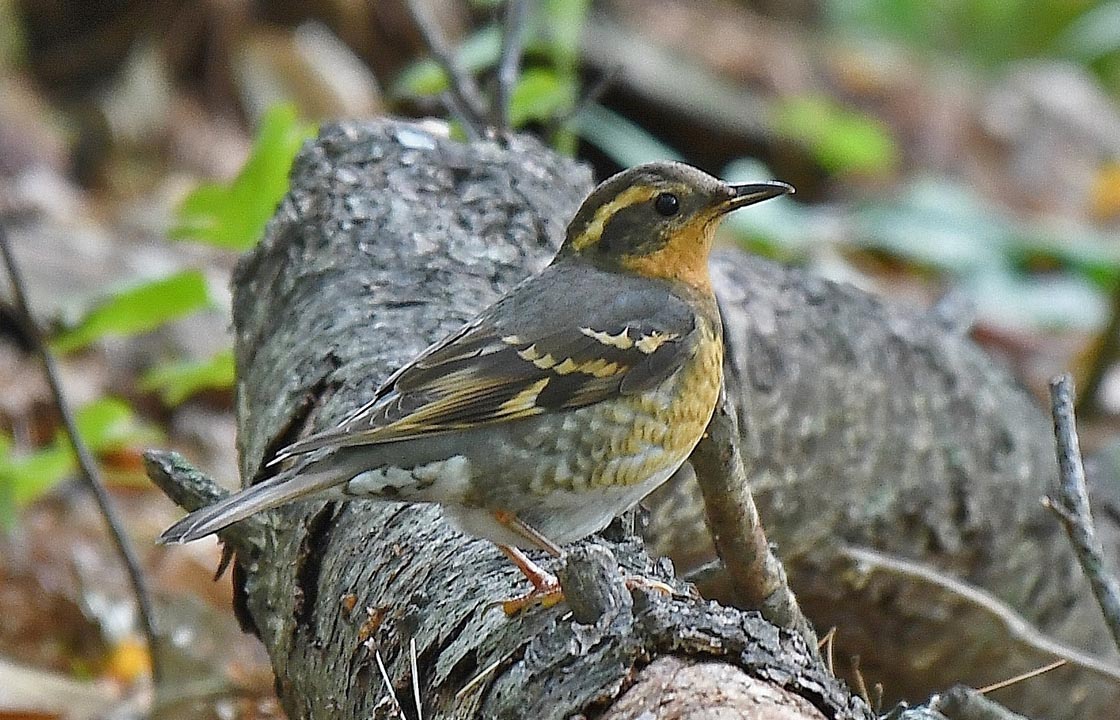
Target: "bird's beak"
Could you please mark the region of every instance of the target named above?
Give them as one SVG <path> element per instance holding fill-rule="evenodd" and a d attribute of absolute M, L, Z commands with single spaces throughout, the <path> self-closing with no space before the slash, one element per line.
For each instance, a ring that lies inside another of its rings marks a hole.
<path fill-rule="evenodd" d="M 728 212 L 786 194 L 793 194 L 795 191 L 794 187 L 786 183 L 778 181 L 769 181 L 761 183 L 740 184 L 728 186 L 733 194 L 731 198 L 720 205 L 720 211 Z"/>

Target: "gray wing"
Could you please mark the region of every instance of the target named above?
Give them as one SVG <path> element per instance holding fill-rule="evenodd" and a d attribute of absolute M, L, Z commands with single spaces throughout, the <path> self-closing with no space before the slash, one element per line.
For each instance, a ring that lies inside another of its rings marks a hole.
<path fill-rule="evenodd" d="M 373 400 L 334 429 L 305 438 L 280 451 L 277 461 L 321 448 L 382 443 L 506 422 L 552 411 L 577 408 L 653 387 L 673 374 L 692 351 L 697 320 L 690 306 L 663 286 L 611 274 L 609 278 L 588 278 L 583 274 L 605 272 L 581 266 L 554 265 L 516 288 L 466 326 L 425 351 L 388 379 Z"/>

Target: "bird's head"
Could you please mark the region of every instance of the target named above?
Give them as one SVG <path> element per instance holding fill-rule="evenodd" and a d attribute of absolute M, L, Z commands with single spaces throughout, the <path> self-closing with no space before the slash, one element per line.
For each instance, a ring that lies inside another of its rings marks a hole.
<path fill-rule="evenodd" d="M 568 226 L 566 239 L 557 258 L 576 258 L 615 271 L 685 283 L 706 292 L 710 287 L 707 265 L 716 227 L 723 216 L 734 210 L 794 191 L 786 183 L 774 182 L 735 185 L 726 183 L 692 166 L 673 162 L 659 162 L 638 166 L 619 173 L 600 184 L 585 200 Z"/>

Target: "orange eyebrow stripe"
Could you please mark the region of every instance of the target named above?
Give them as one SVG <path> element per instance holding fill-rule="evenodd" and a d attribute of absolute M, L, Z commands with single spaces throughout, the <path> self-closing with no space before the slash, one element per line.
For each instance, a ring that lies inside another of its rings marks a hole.
<path fill-rule="evenodd" d="M 572 242 L 572 247 L 577 251 L 581 251 L 599 242 L 606 223 L 615 213 L 623 208 L 651 199 L 660 190 L 650 186 L 638 185 L 626 189 L 611 201 L 606 203 L 597 209 L 594 215 L 582 232 Z"/>

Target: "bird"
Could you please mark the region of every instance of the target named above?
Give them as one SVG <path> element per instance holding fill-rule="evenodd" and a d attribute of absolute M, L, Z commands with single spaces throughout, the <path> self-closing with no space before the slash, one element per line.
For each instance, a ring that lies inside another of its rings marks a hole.
<path fill-rule="evenodd" d="M 722 326 L 707 263 L 720 220 L 732 211 L 794 191 L 791 185 L 775 181 L 732 185 L 690 165 L 660 161 L 633 167 L 606 179 L 587 196 L 568 224 L 564 241 L 549 266 L 519 284 L 455 332 L 432 345 L 387 378 L 368 401 L 333 428 L 303 437 L 284 448 L 265 466 L 275 475 L 187 515 L 160 535 L 163 543 L 188 542 L 210 535 L 257 512 L 305 499 L 367 499 L 440 504 L 445 517 L 466 534 L 492 541 L 530 581 L 533 590 L 503 605 L 510 615 L 532 603 L 553 604 L 564 596 L 557 579 L 523 553 L 535 548 L 561 558 L 562 547 L 601 530 L 673 475 L 701 438 L 715 408 L 722 385 Z"/>

